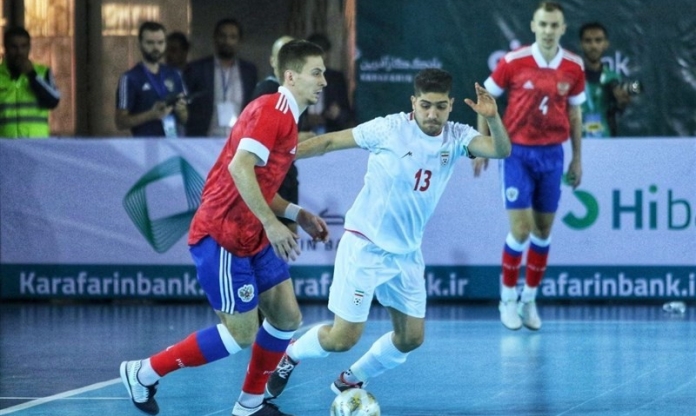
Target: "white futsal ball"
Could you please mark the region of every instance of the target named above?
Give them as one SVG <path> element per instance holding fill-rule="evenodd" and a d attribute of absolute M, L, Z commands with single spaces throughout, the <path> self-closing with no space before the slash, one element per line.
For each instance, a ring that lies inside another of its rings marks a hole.
<path fill-rule="evenodd" d="M 335 398 L 331 406 L 330 412 L 330 416 L 378 416 L 381 414 L 379 404 L 374 395 L 364 389 L 356 388 L 352 388 L 344 391 Z"/>

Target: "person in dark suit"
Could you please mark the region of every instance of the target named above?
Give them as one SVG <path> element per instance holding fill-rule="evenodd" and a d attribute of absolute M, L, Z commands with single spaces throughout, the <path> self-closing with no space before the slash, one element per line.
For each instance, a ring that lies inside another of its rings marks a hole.
<path fill-rule="evenodd" d="M 237 57 L 237 49 L 243 37 L 242 28 L 238 21 L 232 18 L 226 18 L 217 22 L 214 31 L 215 54 L 192 62 L 187 67 L 184 73 L 184 79 L 190 97 L 188 122 L 186 126 L 186 136 L 191 137 L 228 137 L 231 127 L 236 121 L 243 108 L 251 101 L 253 91 L 257 83 L 257 69 L 254 64 Z"/>
<path fill-rule="evenodd" d="M 327 67 L 324 75 L 327 81 L 327 85 L 322 92 L 321 100 L 316 104 L 308 108 L 306 119 L 301 127 L 302 130 L 310 130 L 317 134 L 322 134 L 326 132 L 331 132 L 343 130 L 353 126 L 353 112 L 349 102 L 347 82 L 344 74 L 337 70 Z M 331 43 L 327 36 L 322 33 L 314 33 L 307 38 L 308 41 L 316 44 L 324 50 L 324 62 L 327 62 L 327 55 L 331 49 Z"/>

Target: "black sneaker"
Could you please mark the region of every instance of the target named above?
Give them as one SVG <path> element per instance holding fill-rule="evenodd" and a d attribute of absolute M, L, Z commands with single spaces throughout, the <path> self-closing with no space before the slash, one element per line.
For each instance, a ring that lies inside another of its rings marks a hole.
<path fill-rule="evenodd" d="M 299 363 L 294 361 L 286 353 L 282 358 L 277 367 L 268 379 L 265 390 L 268 397 L 272 398 L 276 398 L 283 392 L 294 369 Z"/>
<path fill-rule="evenodd" d="M 137 377 L 137 374 L 141 366 L 141 361 L 123 361 L 120 366 L 120 374 L 122 381 L 126 388 L 135 406 L 140 410 L 150 415 L 157 415 L 159 412 L 159 407 L 154 397 L 158 383 L 150 386 L 146 386 L 140 383 Z"/>
<path fill-rule="evenodd" d="M 363 388 L 365 383 L 361 382 L 355 383 L 351 383 L 345 380 L 344 375 L 351 370 L 348 370 L 341 373 L 337 379 L 331 384 L 331 389 L 337 396 L 344 391 L 353 388 Z"/>
<path fill-rule="evenodd" d="M 259 406 L 255 408 L 247 408 L 236 402 L 232 412 L 232 416 L 293 416 L 279 410 L 278 406 L 274 404 L 267 400 L 263 400 L 265 401 Z"/>

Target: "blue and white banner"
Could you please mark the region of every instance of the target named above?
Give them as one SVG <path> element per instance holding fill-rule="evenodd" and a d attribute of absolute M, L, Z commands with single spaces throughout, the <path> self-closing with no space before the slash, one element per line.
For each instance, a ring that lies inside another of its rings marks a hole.
<path fill-rule="evenodd" d="M 0 140 L 0 298 L 28 299 L 58 297 L 91 298 L 143 297 L 169 299 L 202 298 L 186 243 L 188 224 L 198 205 L 201 187 L 224 142 L 216 139 L 152 140 L 124 139 L 92 139 Z M 542 296 L 560 299 L 642 299 L 696 296 L 696 140 L 659 138 L 584 141 L 582 186 L 575 190 L 565 186 L 554 229 L 548 271 L 541 290 Z M 423 244 L 429 295 L 434 299 L 492 299 L 497 298 L 501 251 L 509 227 L 503 206 L 496 161 L 479 178 L 474 178 L 469 163 L 461 163 L 427 228 Z M 337 245 L 342 233 L 344 216 L 362 185 L 368 152 L 356 149 L 298 161 L 301 206 L 322 215 L 330 225 L 330 243 L 314 243 L 304 234 L 301 239 L 302 255 L 292 266 L 297 296 L 306 299 L 326 299 Z"/>

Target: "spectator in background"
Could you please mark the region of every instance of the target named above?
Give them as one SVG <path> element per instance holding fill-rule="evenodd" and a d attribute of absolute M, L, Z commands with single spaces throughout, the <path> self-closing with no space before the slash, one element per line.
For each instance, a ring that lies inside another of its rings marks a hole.
<path fill-rule="evenodd" d="M 173 138 L 178 137 L 177 130 L 177 124 L 185 124 L 188 117 L 186 103 L 184 99 L 185 89 L 179 72 L 175 69 L 160 63 L 164 55 L 166 44 L 166 28 L 158 22 L 147 21 L 140 25 L 138 37 L 142 57 L 142 61 L 126 72 L 121 76 L 118 84 L 115 119 L 116 126 L 120 130 L 129 129 L 134 137 L 162 137 Z"/>
<path fill-rule="evenodd" d="M 190 44 L 187 37 L 183 32 L 176 31 L 167 35 L 166 41 L 165 60 L 166 64 L 178 70 L 182 75 L 186 67 L 188 60 L 188 55 L 190 48 Z"/>
<path fill-rule="evenodd" d="M 586 95 L 587 101 L 582 105 L 583 125 L 583 137 L 607 138 L 617 136 L 617 129 L 616 116 L 622 112 L 630 102 L 631 97 L 627 89 L 623 88 L 619 74 L 602 63 L 601 58 L 609 46 L 608 34 L 606 28 L 600 23 L 594 22 L 585 24 L 580 28 L 579 35 L 585 65 Z"/>
<path fill-rule="evenodd" d="M 252 100 L 262 95 L 273 93 L 277 92 L 280 85 L 279 80 L 279 74 L 277 74 L 277 63 L 278 53 L 281 47 L 293 39 L 293 37 L 285 35 L 279 38 L 273 43 L 269 59 L 269 63 L 271 68 L 271 74 L 257 84 L 252 94 Z"/>
<path fill-rule="evenodd" d="M 4 42 L 5 56 L 0 67 L 0 138 L 45 138 L 50 135 L 49 122 L 49 110 L 56 108 L 60 100 L 60 94 L 55 84 L 50 68 L 44 65 L 33 63 L 29 58 L 31 46 L 31 37 L 26 29 L 19 27 L 8 28 L 4 33 Z"/>
<path fill-rule="evenodd" d="M 337 131 L 352 127 L 353 118 L 348 96 L 348 89 L 345 76 L 342 72 L 326 67 L 325 77 L 327 81 L 327 86 L 323 91 L 319 103 L 309 107 L 305 122 L 301 126 L 301 130 L 310 130 L 317 134 Z M 319 33 L 314 33 L 307 38 L 307 40 L 320 46 L 324 51 L 324 61 L 327 62 L 327 56 L 331 48 L 331 43 L 326 35 Z"/>
<path fill-rule="evenodd" d="M 237 58 L 238 47 L 243 38 L 242 27 L 236 19 L 226 18 L 217 22 L 213 33 L 215 56 L 209 56 L 190 63 L 184 73 L 184 79 L 192 99 L 189 106 L 190 115 L 186 129 L 188 137 L 228 137 L 232 126 L 243 109 L 251 101 L 253 91 L 257 83 L 257 68 L 253 63 Z"/>

